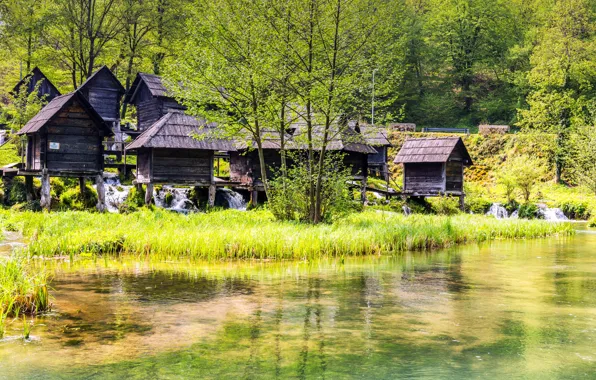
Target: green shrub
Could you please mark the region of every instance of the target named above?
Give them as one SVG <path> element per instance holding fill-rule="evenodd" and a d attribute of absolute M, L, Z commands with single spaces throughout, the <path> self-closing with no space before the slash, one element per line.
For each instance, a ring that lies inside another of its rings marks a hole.
<path fill-rule="evenodd" d="M 563 212 L 568 218 L 578 220 L 588 220 L 591 215 L 591 211 L 590 206 L 587 201 L 568 200 L 559 204 L 559 206 Z"/>
<path fill-rule="evenodd" d="M 130 211 L 133 211 L 140 207 L 144 206 L 145 202 L 145 191 L 142 186 L 140 190 L 134 185 L 130 190 L 128 195 L 125 201 L 123 202 Z"/>
<path fill-rule="evenodd" d="M 467 197 L 465 200 L 465 211 L 475 214 L 485 214 L 490 208 L 493 202 L 487 199 L 483 198 Z"/>
<path fill-rule="evenodd" d="M 96 207 L 98 200 L 96 191 L 90 185 L 86 185 L 84 194 L 81 194 L 80 190 L 78 186 L 68 189 L 61 194 L 60 198 L 60 206 L 73 210 L 88 210 L 93 209 Z"/>
<path fill-rule="evenodd" d="M 164 196 L 164 202 L 166 207 L 170 207 L 172 202 L 174 198 L 174 195 L 171 193 L 173 192 L 166 192 L 166 194 Z"/>
<path fill-rule="evenodd" d="M 53 198 L 55 198 L 59 199 L 62 194 L 67 190 L 67 186 L 64 181 L 60 178 L 55 178 L 55 177 L 50 179 L 51 190 L 51 194 Z"/>
<path fill-rule="evenodd" d="M 592 227 L 596 227 L 596 217 L 594 217 L 590 219 L 588 223 L 588 226 L 594 228 Z"/>
<path fill-rule="evenodd" d="M 538 206 L 532 203 L 524 203 L 519 206 L 518 213 L 519 218 L 526 219 L 536 219 L 541 217 Z"/>
<path fill-rule="evenodd" d="M 13 205 L 19 203 L 26 202 L 26 192 L 25 179 L 22 177 L 15 177 L 13 180 L 9 190 L 8 191 L 8 204 Z"/>
<path fill-rule="evenodd" d="M 459 204 L 459 199 L 452 197 L 446 197 L 440 196 L 442 197 L 438 197 L 432 198 L 430 202 L 433 213 L 440 215 L 454 215 L 460 213 Z"/>

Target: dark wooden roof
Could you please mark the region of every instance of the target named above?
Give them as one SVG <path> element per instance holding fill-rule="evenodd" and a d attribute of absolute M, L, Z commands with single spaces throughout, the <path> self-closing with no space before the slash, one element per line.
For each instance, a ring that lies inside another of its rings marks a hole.
<path fill-rule="evenodd" d="M 35 133 L 45 126 L 61 112 L 65 108 L 72 104 L 73 101 L 78 101 L 82 107 L 93 120 L 96 121 L 97 125 L 105 131 L 107 135 L 112 135 L 113 133 L 111 129 L 107 126 L 99 114 L 92 107 L 84 96 L 77 91 L 75 91 L 68 94 L 56 97 L 51 101 L 20 130 L 17 133 L 17 135 Z"/>
<path fill-rule="evenodd" d="M 157 75 L 145 73 L 138 73 L 129 90 L 126 94 L 124 98 L 124 103 L 133 103 L 137 90 L 142 83 L 144 83 L 153 97 L 171 97 L 171 96 L 166 88 L 163 84 L 162 77 Z"/>
<path fill-rule="evenodd" d="M 86 87 L 91 86 L 96 79 L 104 74 L 112 80 L 115 89 L 119 91 L 122 95 L 126 91 L 120 82 L 113 73 L 108 67 L 104 65 L 87 78 L 88 79 L 79 86 L 78 90 L 84 90 Z"/>
<path fill-rule="evenodd" d="M 207 125 L 205 122 L 180 112 L 170 112 L 160 119 L 148 129 L 141 134 L 131 143 L 125 149 L 129 150 L 143 148 L 195 149 L 210 150 L 232 151 L 235 150 L 233 142 L 215 137 L 214 133 L 213 125 Z"/>
<path fill-rule="evenodd" d="M 463 160 L 464 165 L 472 165 L 472 160 L 461 138 L 459 137 L 439 137 L 435 138 L 408 138 L 404 143 L 400 151 L 396 157 L 393 163 L 443 163 L 447 162 L 453 153 L 458 150 Z"/>
<path fill-rule="evenodd" d="M 364 138 L 369 145 L 380 147 L 387 147 L 392 145 L 388 139 L 387 134 L 387 128 L 379 126 L 365 125 L 360 124 L 356 128 Z"/>
<path fill-rule="evenodd" d="M 369 144 L 365 140 L 361 134 L 348 127 L 340 127 L 336 125 L 331 125 L 326 150 L 338 151 L 355 152 L 367 154 L 374 154 L 378 152 Z M 294 123 L 290 125 L 289 132 L 284 135 L 285 139 L 285 149 L 290 150 L 304 150 L 308 149 L 308 143 L 306 139 L 307 128 L 305 123 Z M 262 148 L 276 150 L 281 148 L 281 140 L 279 131 L 273 130 L 264 130 L 262 133 Z M 324 127 L 319 125 L 313 127 L 312 133 L 314 149 L 320 150 L 323 139 Z M 257 146 L 256 141 L 251 141 L 250 138 L 243 140 L 239 139 L 235 146 L 240 150 L 251 148 L 256 150 Z"/>
<path fill-rule="evenodd" d="M 53 84 L 38 67 L 36 67 L 19 81 L 14 87 L 11 92 L 12 95 L 16 95 L 20 90 L 23 85 L 26 85 L 28 93 L 31 93 L 34 89 L 38 82 L 43 80 L 42 84 L 39 89 L 39 96 L 47 95 L 47 100 L 51 100 L 57 96 L 61 95 L 60 91 Z"/>

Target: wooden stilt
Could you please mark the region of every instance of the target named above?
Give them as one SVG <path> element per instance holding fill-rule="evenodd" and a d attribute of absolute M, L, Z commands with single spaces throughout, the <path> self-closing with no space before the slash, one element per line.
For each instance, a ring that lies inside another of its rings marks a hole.
<path fill-rule="evenodd" d="M 145 203 L 146 205 L 150 205 L 152 203 L 153 199 L 153 184 L 151 183 L 147 183 L 149 184 L 146 184 Z"/>
<path fill-rule="evenodd" d="M 97 175 L 96 180 L 96 186 L 97 190 L 98 198 L 97 208 L 99 212 L 103 212 L 106 210 L 105 193 L 105 188 L 104 183 L 103 176 L 101 173 Z"/>
<path fill-rule="evenodd" d="M 25 176 L 26 197 L 27 202 L 29 202 L 33 201 L 35 197 L 33 187 L 33 177 L 31 176 Z"/>
<path fill-rule="evenodd" d="M 49 211 L 51 206 L 51 196 L 50 177 L 47 171 L 48 170 L 44 170 L 42 175 L 41 184 L 41 199 L 40 203 L 42 208 Z"/>
<path fill-rule="evenodd" d="M 254 189 L 251 190 L 250 202 L 251 206 L 256 207 L 258 203 L 258 190 Z"/>
<path fill-rule="evenodd" d="M 208 199 L 208 203 L 209 207 L 213 207 L 215 203 L 216 189 L 216 188 L 215 184 L 211 184 L 209 187 Z"/>
<path fill-rule="evenodd" d="M 85 177 L 79 177 L 79 185 L 80 193 L 82 196 L 85 192 L 86 188 L 85 180 Z"/>
<path fill-rule="evenodd" d="M 464 196 L 463 194 L 459 196 L 459 203 L 460 209 L 461 211 L 465 211 L 465 194 Z"/>

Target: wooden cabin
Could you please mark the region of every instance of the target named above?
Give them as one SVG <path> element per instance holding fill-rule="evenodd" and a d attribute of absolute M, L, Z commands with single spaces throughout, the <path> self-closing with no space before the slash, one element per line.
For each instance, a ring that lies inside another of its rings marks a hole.
<path fill-rule="evenodd" d="M 16 84 L 10 93 L 15 96 L 23 90 L 24 90 L 29 94 L 33 92 L 37 86 L 39 86 L 37 90 L 38 97 L 50 101 L 56 97 L 61 95 L 60 91 L 53 84 L 43 73 L 38 67 L 36 67 Z"/>
<path fill-rule="evenodd" d="M 460 196 L 462 203 L 464 194 L 463 184 L 464 180 L 464 167 L 472 166 L 472 160 L 461 138 L 457 137 L 440 137 L 438 138 L 408 138 L 404 143 L 394 162 L 403 164 L 403 194 L 414 196 L 428 196 L 447 195 Z"/>
<path fill-rule="evenodd" d="M 103 119 L 80 92 L 77 91 L 55 98 L 49 103 L 16 134 L 27 136 L 26 159 L 23 167 L 17 173 L 26 177 L 26 183 L 28 187 L 32 186 L 32 176 L 42 176 L 42 207 L 49 208 L 50 204 L 49 193 L 49 176 L 78 177 L 84 184 L 84 178 L 94 176 L 98 182 L 98 195 L 100 203 L 104 202 L 103 193 L 103 180 L 102 176 L 104 164 L 103 153 L 103 141 L 106 136 L 111 136 L 112 132 Z M 102 211 L 106 204 L 97 204 Z"/>
<path fill-rule="evenodd" d="M 161 118 L 169 112 L 178 112 L 183 111 L 187 108 L 178 103 L 176 99 L 170 95 L 168 91 L 164 85 L 161 77 L 156 75 L 144 73 L 138 73 L 124 99 L 125 103 L 135 105 L 137 113 L 137 131 L 145 131 Z"/>
<path fill-rule="evenodd" d="M 387 181 L 389 177 L 388 166 L 388 150 L 391 145 L 387 137 L 387 130 L 385 127 L 368 125 L 364 125 L 356 123 L 353 128 L 363 136 L 367 144 L 374 147 L 377 153 L 369 154 L 368 157 L 368 171 L 378 176 L 382 177 Z"/>
<path fill-rule="evenodd" d="M 147 185 L 146 202 L 150 203 L 153 191 L 153 183 L 173 184 L 209 187 L 210 191 L 209 203 L 213 204 L 215 195 L 214 166 L 214 151 L 229 151 L 235 149 L 231 141 L 214 138 L 212 134 L 213 130 L 212 126 L 193 117 L 180 112 L 169 112 L 141 134 L 131 143 L 126 147 L 126 151 L 137 151 L 137 170 L 136 183 Z"/>
<path fill-rule="evenodd" d="M 87 99 L 89 103 L 104 120 L 109 123 L 119 122 L 120 118 L 120 101 L 125 91 L 125 89 L 112 72 L 105 65 L 95 72 L 76 90 L 81 93 Z"/>
<path fill-rule="evenodd" d="M 362 182 L 364 190 L 368 176 L 368 155 L 378 153 L 373 147 L 367 144 L 360 134 L 349 128 L 333 126 L 330 135 L 330 140 L 327 145 L 327 151 L 345 152 L 343 165 L 352 169 L 353 180 Z M 256 204 L 256 197 L 259 191 L 263 191 L 264 189 L 261 177 L 261 168 L 256 143 L 248 139 L 237 144 L 237 150 L 230 152 L 230 180 L 252 191 L 252 202 Z M 272 178 L 279 173 L 278 170 L 281 166 L 281 156 L 280 151 L 281 139 L 278 131 L 263 131 L 262 143 L 268 178 Z M 308 148 L 305 139 L 306 130 L 304 124 L 294 123 L 290 127 L 285 135 L 285 150 L 294 152 L 299 151 L 306 152 Z M 322 136 L 322 129 L 319 125 L 313 128 L 314 143 Z M 288 158 L 287 165 L 291 166 L 293 162 Z M 314 148 L 320 151 L 320 146 Z"/>

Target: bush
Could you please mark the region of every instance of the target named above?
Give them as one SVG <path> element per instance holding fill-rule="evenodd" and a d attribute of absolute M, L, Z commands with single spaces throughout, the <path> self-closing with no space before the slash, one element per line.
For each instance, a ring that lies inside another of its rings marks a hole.
<path fill-rule="evenodd" d="M 94 209 L 98 201 L 97 194 L 95 190 L 89 185 L 85 185 L 85 193 L 82 195 L 78 186 L 70 188 L 63 192 L 59 199 L 60 199 L 60 205 L 63 207 L 74 210 L 87 210 Z"/>
<path fill-rule="evenodd" d="M 459 204 L 459 199 L 451 197 L 444 197 L 435 197 L 430 201 L 431 205 L 432 212 L 439 215 L 454 215 L 460 213 Z"/>
<path fill-rule="evenodd" d="M 486 214 L 490 208 L 493 202 L 487 199 L 483 198 L 466 197 L 465 202 L 465 211 L 470 213 L 477 214 Z"/>
<path fill-rule="evenodd" d="M 594 228 L 595 226 L 596 228 L 596 217 L 592 218 L 591 218 L 588 223 L 588 227 Z"/>
<path fill-rule="evenodd" d="M 526 219 L 536 219 L 541 218 L 541 214 L 539 212 L 539 207 L 532 203 L 525 203 L 521 205 L 520 205 L 518 210 L 518 214 L 519 218 Z"/>
<path fill-rule="evenodd" d="M 559 204 L 559 206 L 563 212 L 568 218 L 578 220 L 588 220 L 591 215 L 591 211 L 590 207 L 588 203 L 584 201 L 579 201 L 569 200 L 563 202 Z"/>
<path fill-rule="evenodd" d="M 13 180 L 9 190 L 8 191 L 8 205 L 14 205 L 14 204 L 26 202 L 26 192 L 25 179 L 22 177 L 15 177 Z"/>

